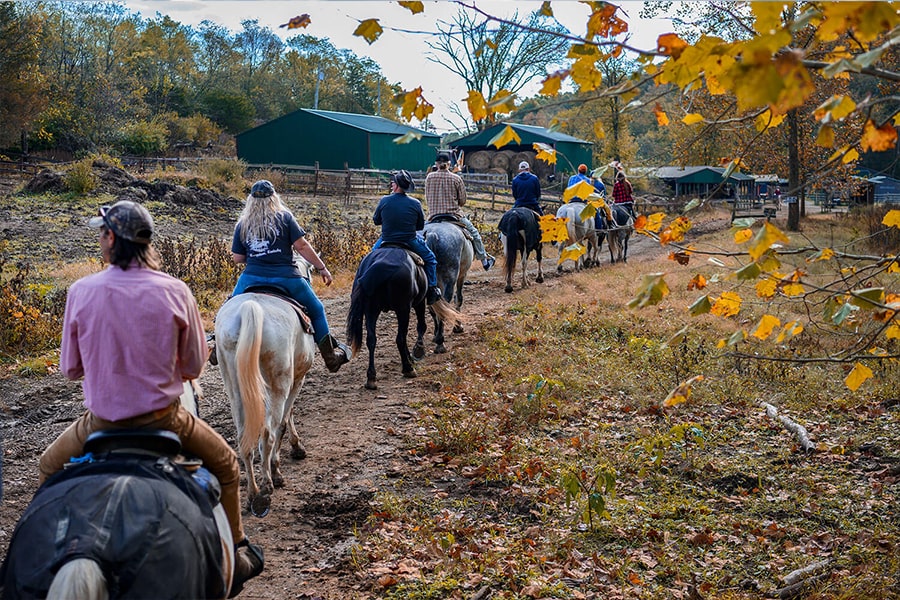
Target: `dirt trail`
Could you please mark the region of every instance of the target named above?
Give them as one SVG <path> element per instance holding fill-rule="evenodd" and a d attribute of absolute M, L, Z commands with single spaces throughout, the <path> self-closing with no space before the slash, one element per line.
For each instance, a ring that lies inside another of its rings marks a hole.
<path fill-rule="evenodd" d="M 286 443 L 281 452 L 286 487 L 276 490 L 269 515 L 261 519 L 246 515 L 245 524 L 249 537 L 264 548 L 267 564 L 263 575 L 247 584 L 240 598 L 364 598 L 376 595 L 368 587 L 372 583 L 358 576 L 352 566 L 353 530 L 370 514 L 370 501 L 378 490 L 391 490 L 395 480 L 418 466 L 404 448 L 404 438 L 417 424 L 411 403 L 430 387 L 429 372 L 453 360 L 454 348 L 479 343 L 478 328 L 482 320 L 499 317 L 521 291 L 504 294 L 500 264 L 487 274 L 476 264 L 466 288 L 464 312 L 469 318 L 465 333 L 448 336 L 447 355 L 428 354 L 419 364 L 419 378 L 403 379 L 395 342 L 396 320 L 389 314 L 379 319 L 379 342 L 375 358 L 379 375 L 379 390 L 364 390 L 367 354 L 365 349 L 337 374 L 329 374 L 318 357 L 295 408 L 295 418 L 309 456 L 301 462 L 290 459 Z M 0 401 L 5 407 L 1 425 L 4 447 L 4 496 L 0 512 L 0 546 L 4 555 L 15 523 L 36 490 L 37 460 L 45 445 L 82 412 L 80 384 L 55 375 L 34 379 L 10 378 L 0 381 Z M 199 381 L 205 394 L 200 414 L 234 446 L 234 428 L 217 366 L 209 366 Z M 342 338 L 349 302 L 347 295 L 324 301 L 332 328 Z M 660 250 L 650 239 L 633 237 L 630 253 L 633 263 Z M 565 275 L 557 275 L 555 264 L 556 251 L 551 249 L 544 260 L 546 286 L 565 285 Z M 607 253 L 598 272 L 610 268 Z"/>

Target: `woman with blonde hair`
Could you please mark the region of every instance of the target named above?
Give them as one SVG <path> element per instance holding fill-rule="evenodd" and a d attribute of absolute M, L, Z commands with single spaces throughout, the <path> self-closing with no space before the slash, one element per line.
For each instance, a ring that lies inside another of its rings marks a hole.
<path fill-rule="evenodd" d="M 323 279 L 326 286 L 331 285 L 333 277 L 316 251 L 306 238 L 306 232 L 299 226 L 292 213 L 283 202 L 270 181 L 260 180 L 253 184 L 244 208 L 235 227 L 232 244 L 233 260 L 247 265 L 240 276 L 233 293 L 237 295 L 252 286 L 274 286 L 284 289 L 288 295 L 307 308 L 314 330 L 314 337 L 328 370 L 334 373 L 351 358 L 351 350 L 331 336 L 323 305 L 314 292 L 309 282 L 295 265 L 293 255 L 294 251 L 311 263 Z"/>

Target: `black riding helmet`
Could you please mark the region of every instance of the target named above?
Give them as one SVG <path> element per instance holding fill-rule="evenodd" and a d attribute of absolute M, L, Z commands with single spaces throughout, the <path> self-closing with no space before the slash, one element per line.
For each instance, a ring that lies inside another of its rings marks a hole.
<path fill-rule="evenodd" d="M 267 180 L 259 180 L 251 186 L 251 195 L 256 198 L 264 198 L 272 196 L 276 193 L 273 184 Z"/>
<path fill-rule="evenodd" d="M 404 191 L 408 191 L 414 189 L 414 184 L 411 176 L 407 170 L 400 170 L 392 173 L 391 180 Z"/>

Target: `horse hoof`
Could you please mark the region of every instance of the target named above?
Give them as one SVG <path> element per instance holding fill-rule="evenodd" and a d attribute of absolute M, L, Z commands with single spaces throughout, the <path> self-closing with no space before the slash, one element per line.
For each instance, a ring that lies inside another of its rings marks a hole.
<path fill-rule="evenodd" d="M 285 484 L 283 476 L 279 474 L 277 475 L 273 473 L 272 484 L 274 489 L 283 488 Z"/>
<path fill-rule="evenodd" d="M 365 388 L 369 390 L 376 390 L 379 388 L 378 387 L 374 380 L 367 380 L 366 385 L 365 383 Z"/>
<path fill-rule="evenodd" d="M 506 286 L 504 291 L 507 293 L 512 293 L 513 289 L 512 286 Z"/>
<path fill-rule="evenodd" d="M 544 280 L 542 276 L 538 277 L 536 279 L 537 284 L 538 283 L 543 283 Z"/>
<path fill-rule="evenodd" d="M 415 370 L 413 368 L 412 370 L 403 372 L 403 377 L 408 378 L 416 378 L 417 374 Z"/>
<path fill-rule="evenodd" d="M 291 458 L 297 460 L 301 460 L 306 459 L 307 453 L 304 447 L 300 446 L 295 446 L 297 447 L 292 447 L 291 452 Z"/>
<path fill-rule="evenodd" d="M 271 504 L 271 496 L 262 494 L 250 499 L 249 508 L 251 514 L 256 517 L 261 518 L 266 516 L 269 512 Z"/>
<path fill-rule="evenodd" d="M 413 357 L 418 360 L 425 357 L 426 353 L 424 346 L 420 346 L 416 345 L 413 350 Z"/>
<path fill-rule="evenodd" d="M 453 327 L 452 333 L 456 334 L 460 334 L 464 332 L 464 327 L 458 324 Z"/>
<path fill-rule="evenodd" d="M 447 352 L 446 348 L 442 343 L 441 345 L 437 345 L 434 350 L 435 355 L 436 354 L 442 354 Z"/>

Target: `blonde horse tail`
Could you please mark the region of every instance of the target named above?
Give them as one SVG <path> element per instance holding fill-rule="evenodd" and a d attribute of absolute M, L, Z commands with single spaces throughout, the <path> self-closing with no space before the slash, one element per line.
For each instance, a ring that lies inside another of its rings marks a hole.
<path fill-rule="evenodd" d="M 265 418 L 265 383 L 260 369 L 259 362 L 262 338 L 264 312 L 258 303 L 251 301 L 245 301 L 240 308 L 241 323 L 236 352 L 236 368 L 239 388 L 243 406 L 244 426 L 240 436 L 239 445 L 244 456 L 251 456 L 254 449 L 258 444 L 263 430 Z"/>
<path fill-rule="evenodd" d="M 106 580 L 98 564 L 93 560 L 85 558 L 76 558 L 65 563 L 56 574 L 47 593 L 47 600 L 68 600 L 75 598 L 82 600 L 107 600 L 109 596 Z"/>

